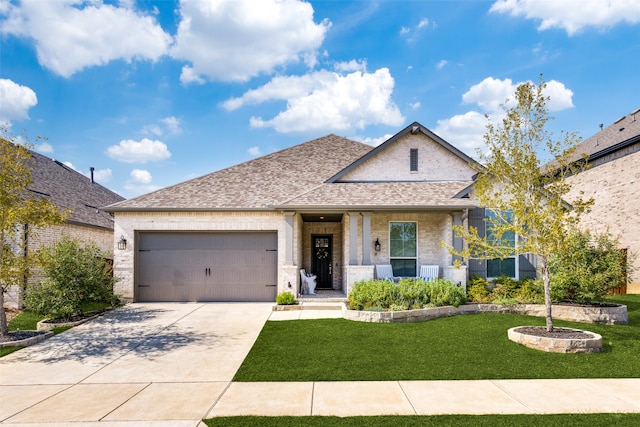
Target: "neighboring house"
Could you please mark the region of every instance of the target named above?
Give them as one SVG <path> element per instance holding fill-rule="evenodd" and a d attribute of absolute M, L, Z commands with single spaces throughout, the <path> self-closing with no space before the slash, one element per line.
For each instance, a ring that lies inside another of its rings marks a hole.
<path fill-rule="evenodd" d="M 392 264 L 395 276 L 416 277 L 421 265 L 439 265 L 439 276 L 465 286 L 468 276 L 467 267 L 454 268 L 454 257 L 440 243 L 446 243 L 460 249 L 464 242 L 453 234 L 453 224 L 466 224 L 469 211 L 477 207 L 467 195 L 475 174 L 472 159 L 418 123 L 413 123 L 378 147 L 373 147 L 332 134 L 179 184 L 109 206 L 104 209 L 115 214 L 115 240 L 123 236 L 127 242 L 126 249 L 115 251 L 115 271 L 121 279 L 116 286 L 117 292 L 125 301 L 273 301 L 278 291 L 300 292 L 300 268 L 317 275 L 317 289 L 341 290 L 346 296 L 354 282 L 375 277 L 375 264 Z"/>
<path fill-rule="evenodd" d="M 622 117 L 598 133 L 582 142 L 576 152 L 576 159 L 588 154 L 589 169 L 569 178 L 568 182 L 572 185 L 572 192 L 567 197 L 568 202 L 582 191 L 586 197 L 594 197 L 594 204 L 590 212 L 582 217 L 580 224 L 583 229 L 598 233 L 608 232 L 619 239 L 621 249 L 626 249 L 628 254 L 629 278 L 627 293 L 640 293 L 640 109 Z"/>
<path fill-rule="evenodd" d="M 27 250 L 35 250 L 44 246 L 48 246 L 59 240 L 63 234 L 85 242 L 93 242 L 102 250 L 109 254 L 113 252 L 114 243 L 113 230 L 113 217 L 99 207 L 125 200 L 124 198 L 95 182 L 93 176 L 89 178 L 70 168 L 62 163 L 30 150 L 32 168 L 31 175 L 32 183 L 26 188 L 36 196 L 47 198 L 61 210 L 68 210 L 68 217 L 62 225 L 33 230 L 26 244 Z M 8 295 L 5 295 L 5 302 L 12 306 L 20 306 L 22 285 L 10 288 Z M 36 272 L 31 281 L 35 281 L 41 278 Z"/>

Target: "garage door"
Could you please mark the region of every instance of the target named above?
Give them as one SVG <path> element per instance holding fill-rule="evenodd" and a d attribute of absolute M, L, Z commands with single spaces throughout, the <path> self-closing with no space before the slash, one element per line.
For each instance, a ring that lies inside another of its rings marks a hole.
<path fill-rule="evenodd" d="M 274 301 L 277 289 L 277 233 L 246 233 L 242 232 L 218 233 L 175 233 L 140 233 L 138 251 L 136 283 L 136 301 Z"/>

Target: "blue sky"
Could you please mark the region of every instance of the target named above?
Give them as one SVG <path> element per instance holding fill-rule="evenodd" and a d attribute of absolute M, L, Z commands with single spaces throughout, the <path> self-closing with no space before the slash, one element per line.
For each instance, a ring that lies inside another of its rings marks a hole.
<path fill-rule="evenodd" d="M 548 83 L 553 130 L 577 131 L 584 139 L 640 106 L 638 75 L 640 52 L 640 3 L 636 0 L 359 1 L 237 0 L 118 0 L 0 0 L 0 120 L 16 135 L 25 129 L 31 140 L 44 135 L 36 150 L 86 174 L 95 166 L 97 181 L 127 198 L 173 184 L 331 133 L 376 145 L 416 120 L 472 156 L 481 146 L 487 115 L 499 120 L 502 104 L 524 80 L 538 82 L 540 73 Z"/>

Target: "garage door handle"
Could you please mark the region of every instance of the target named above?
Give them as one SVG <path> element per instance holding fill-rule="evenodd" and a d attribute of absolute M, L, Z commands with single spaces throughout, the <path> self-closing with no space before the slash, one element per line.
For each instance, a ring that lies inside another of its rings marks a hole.
<path fill-rule="evenodd" d="M 211 276 L 211 269 L 209 268 L 205 268 L 205 276 Z"/>

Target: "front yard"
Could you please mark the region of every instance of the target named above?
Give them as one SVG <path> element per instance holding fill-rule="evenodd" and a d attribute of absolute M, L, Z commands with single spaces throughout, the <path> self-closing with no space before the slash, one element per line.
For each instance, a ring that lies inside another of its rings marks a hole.
<path fill-rule="evenodd" d="M 544 325 L 544 318 L 505 314 L 492 314 L 464 315 L 417 323 L 388 324 L 364 323 L 335 319 L 267 322 L 251 351 L 234 377 L 234 381 L 372 381 L 395 380 L 447 380 L 553 378 L 615 378 L 640 376 L 640 295 L 623 295 L 610 298 L 611 302 L 628 305 L 629 325 L 597 325 L 560 321 L 553 321 L 556 326 L 583 328 L 603 336 L 603 352 L 594 354 L 568 354 L 546 353 L 524 347 L 508 340 L 506 331 L 511 327 L 525 325 Z"/>

